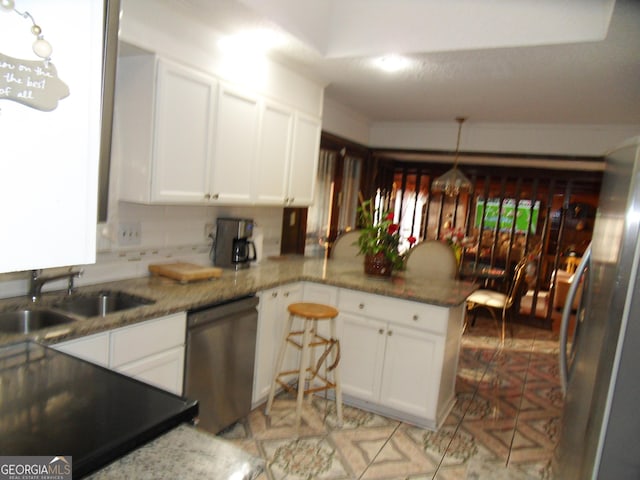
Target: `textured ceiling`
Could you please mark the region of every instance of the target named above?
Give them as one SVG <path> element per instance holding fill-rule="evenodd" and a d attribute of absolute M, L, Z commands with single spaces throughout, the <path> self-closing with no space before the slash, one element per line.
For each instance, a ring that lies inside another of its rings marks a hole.
<path fill-rule="evenodd" d="M 390 0 L 316 0 L 170 0 L 172 4 L 227 35 L 255 26 L 271 26 L 283 31 L 289 41 L 271 53 L 275 59 L 327 84 L 326 96 L 349 107 L 374 121 L 450 121 L 457 116 L 466 115 L 475 122 L 563 123 L 574 124 L 640 124 L 640 2 L 633 0 L 617 0 L 611 16 L 612 0 L 571 0 L 560 2 L 548 0 L 486 1 L 484 5 L 507 11 L 499 15 L 496 10 L 481 11 L 479 0 L 395 0 L 399 12 L 389 10 Z M 392 52 L 382 50 L 391 46 L 411 59 L 412 65 L 408 70 L 392 75 L 372 67 L 373 56 Z M 425 29 L 435 32 L 431 38 L 419 29 L 423 17 Z M 521 11 L 509 10 L 515 2 L 523 7 Z M 415 17 L 410 21 L 401 15 L 413 12 Z M 419 9 L 421 5 L 430 7 L 428 15 Z M 562 4 L 562 9 L 552 8 L 554 4 Z M 437 5 L 449 7 L 439 11 Z M 381 28 L 386 20 L 389 28 Z M 295 4 L 306 7 L 296 10 Z"/>

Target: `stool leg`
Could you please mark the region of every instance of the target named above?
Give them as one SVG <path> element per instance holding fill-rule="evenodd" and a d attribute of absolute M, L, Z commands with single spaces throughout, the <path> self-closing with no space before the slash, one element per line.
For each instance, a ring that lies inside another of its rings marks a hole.
<path fill-rule="evenodd" d="M 305 389 L 306 378 L 310 355 L 310 346 L 309 346 L 313 321 L 308 319 L 304 319 L 304 332 L 302 342 L 302 350 L 300 362 L 300 366 L 298 380 L 298 386 L 296 406 L 296 426 L 300 425 Z"/>
<path fill-rule="evenodd" d="M 309 352 L 308 373 L 305 378 L 312 377 L 316 367 L 316 347 L 310 347 Z M 309 344 L 315 340 L 315 336 L 317 332 L 317 321 L 313 320 L 309 320 L 311 323 L 311 328 L 309 338 Z M 307 401 L 310 405 L 313 400 L 313 393 L 308 395 Z M 313 386 L 310 380 L 309 387 L 310 388 Z"/>
<path fill-rule="evenodd" d="M 287 337 L 290 332 L 293 319 L 293 315 L 289 315 L 287 320 L 278 354 L 274 367 L 273 377 L 267 403 L 265 410 L 265 415 L 269 416 L 271 411 L 278 383 L 277 380 L 278 376 L 282 369 L 286 350 L 288 342 Z"/>
<path fill-rule="evenodd" d="M 337 418 L 339 427 L 343 427 L 342 391 L 341 386 L 340 369 L 339 362 L 337 363 L 333 372 L 333 377 L 335 385 L 335 397 Z M 330 320 L 330 334 L 332 339 L 337 339 L 335 318 Z M 332 360 L 335 364 L 337 353 L 338 355 L 337 349 L 334 347 L 332 355 Z"/>

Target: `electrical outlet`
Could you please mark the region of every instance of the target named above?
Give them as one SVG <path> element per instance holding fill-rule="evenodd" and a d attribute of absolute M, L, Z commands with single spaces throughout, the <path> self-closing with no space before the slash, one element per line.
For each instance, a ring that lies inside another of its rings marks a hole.
<path fill-rule="evenodd" d="M 141 245 L 141 226 L 140 222 L 127 222 L 125 223 L 120 223 L 118 230 L 118 244 L 123 246 Z"/>
<path fill-rule="evenodd" d="M 204 227 L 204 236 L 206 240 L 213 238 L 215 226 L 213 223 L 206 223 Z"/>

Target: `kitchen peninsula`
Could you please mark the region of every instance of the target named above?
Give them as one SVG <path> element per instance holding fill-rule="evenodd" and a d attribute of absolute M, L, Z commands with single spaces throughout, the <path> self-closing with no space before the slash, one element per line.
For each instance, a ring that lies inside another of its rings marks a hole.
<path fill-rule="evenodd" d="M 221 278 L 189 284 L 181 284 L 165 278 L 152 276 L 129 279 L 80 288 L 77 294 L 106 289 L 118 290 L 155 300 L 153 304 L 111 314 L 105 317 L 81 318 L 74 322 L 25 335 L 0 334 L 0 344 L 29 339 L 49 344 L 75 339 L 181 313 L 247 295 L 257 294 L 261 300 L 253 390 L 253 403 L 255 407 L 265 399 L 271 377 L 273 360 L 283 326 L 287 303 L 301 300 L 335 304 L 340 311 L 339 329 L 342 345 L 342 378 L 345 402 L 432 429 L 437 429 L 455 401 L 454 385 L 463 320 L 465 299 L 477 286 L 471 283 L 452 280 L 435 281 L 404 277 L 402 272 L 385 281 L 364 275 L 361 262 L 341 262 L 292 256 L 266 260 L 254 267 L 239 272 L 225 271 Z M 0 299 L 0 309 L 25 308 L 26 298 Z M 43 295 L 40 305 L 47 306 L 61 299 L 56 292 Z"/>

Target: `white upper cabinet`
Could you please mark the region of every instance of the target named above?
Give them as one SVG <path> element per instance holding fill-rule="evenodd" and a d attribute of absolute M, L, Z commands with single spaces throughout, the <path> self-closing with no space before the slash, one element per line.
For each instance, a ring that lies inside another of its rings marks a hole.
<path fill-rule="evenodd" d="M 126 50 L 135 53 L 119 58 L 115 100 L 113 155 L 119 165 L 119 200 L 143 203 L 305 206 L 312 204 L 318 157 L 321 126 L 320 119 L 236 85 L 135 48 Z"/>
<path fill-rule="evenodd" d="M 210 164 L 217 85 L 215 79 L 183 66 L 157 58 L 153 55 L 136 55 L 121 58 L 119 62 L 116 88 L 114 124 L 114 155 L 118 155 L 121 163 L 120 200 L 146 203 L 205 203 L 209 190 Z"/>
<path fill-rule="evenodd" d="M 258 139 L 259 115 L 259 99 L 249 92 L 243 91 L 226 84 L 221 84 L 218 98 L 217 119 L 214 154 L 211 200 L 227 203 L 247 204 L 251 202 L 251 180 L 252 172 L 256 159 Z"/>
<path fill-rule="evenodd" d="M 25 34 L 31 22 L 21 20 L 13 11 L 14 2 L 3 0 L 0 4 L 0 77 L 0 226 L 0 273 L 94 263 L 96 256 L 96 235 L 99 164 L 101 141 L 103 68 L 104 2 L 92 0 L 64 4 L 60 2 L 15 2 L 16 11 L 30 10 L 44 27 L 48 40 L 53 42 L 52 63 L 44 62 L 31 51 L 29 39 Z"/>
<path fill-rule="evenodd" d="M 321 128 L 320 120 L 269 101 L 263 101 L 259 147 L 258 151 L 254 189 L 256 203 L 263 204 L 291 206 L 307 206 L 312 204 L 318 159 Z"/>
<path fill-rule="evenodd" d="M 152 190 L 152 199 L 157 201 L 202 202 L 209 193 L 210 163 L 210 149 L 212 138 L 217 84 L 212 78 L 171 63 L 160 61 L 158 66 L 155 122 L 154 147 L 155 161 L 153 165 Z"/>
<path fill-rule="evenodd" d="M 307 206 L 313 203 L 315 181 L 318 161 L 321 130 L 321 120 L 298 112 L 295 118 L 293 137 L 292 157 L 288 174 L 288 196 L 285 204 L 292 206 Z"/>
<path fill-rule="evenodd" d="M 259 154 L 257 158 L 254 179 L 255 202 L 262 204 L 283 205 L 287 196 L 288 177 L 285 173 L 289 168 L 293 135 L 294 111 L 284 106 L 265 100 L 261 113 L 261 125 L 259 139 Z"/>

